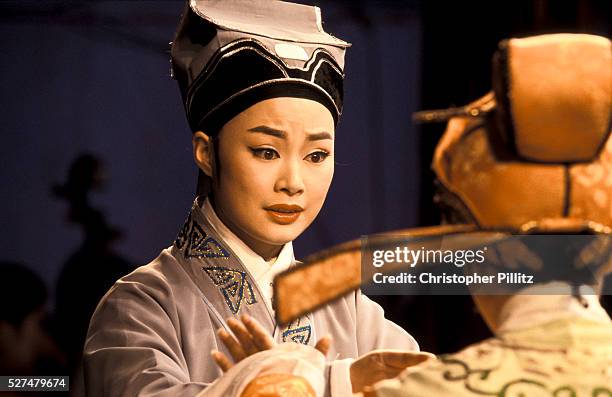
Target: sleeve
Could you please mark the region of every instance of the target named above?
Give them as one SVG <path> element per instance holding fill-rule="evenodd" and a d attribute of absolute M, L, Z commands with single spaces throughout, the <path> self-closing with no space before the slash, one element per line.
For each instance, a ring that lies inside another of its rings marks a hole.
<path fill-rule="evenodd" d="M 239 396 L 250 381 L 261 375 L 274 374 L 292 374 L 306 379 L 316 392 L 316 396 L 322 396 L 325 388 L 325 357 L 314 348 L 291 343 L 280 345 L 271 350 L 258 353 L 243 360 L 223 375 L 219 369 L 219 376 L 213 383 L 191 382 L 185 358 L 181 350 L 180 333 L 175 305 L 171 298 L 162 299 L 163 295 L 169 295 L 171 291 L 152 288 L 150 284 L 120 281 L 102 300 L 92 318 L 84 351 L 84 379 L 87 396 L 97 397 L 102 396 L 118 397 L 123 396 L 157 397 L 174 396 L 225 397 Z M 204 347 L 203 356 L 208 354 L 208 350 Z"/>
<path fill-rule="evenodd" d="M 419 351 L 419 346 L 415 339 L 402 328 L 385 318 L 382 307 L 357 290 L 355 294 L 356 324 L 355 323 L 358 354 L 362 356 L 374 350 L 387 349 L 407 351 Z M 354 359 L 334 360 L 330 365 L 329 376 L 329 390 L 328 395 L 335 397 L 353 396 L 350 374 L 350 367 Z"/>
<path fill-rule="evenodd" d="M 394 323 L 385 318 L 383 308 L 378 304 L 370 299 L 358 289 L 355 294 L 357 342 L 358 346 L 358 351 L 360 356 L 373 350 L 384 349 L 394 349 L 410 351 L 419 351 L 419 346 L 416 340 L 402 328 Z"/>
<path fill-rule="evenodd" d="M 206 388 L 209 384 L 190 382 L 186 361 L 182 353 L 178 333 L 174 325 L 178 323 L 178 315 L 170 305 L 166 305 L 142 283 L 119 281 L 102 300 L 92 317 L 83 356 L 84 379 L 87 396 L 157 396 L 195 395 Z"/>

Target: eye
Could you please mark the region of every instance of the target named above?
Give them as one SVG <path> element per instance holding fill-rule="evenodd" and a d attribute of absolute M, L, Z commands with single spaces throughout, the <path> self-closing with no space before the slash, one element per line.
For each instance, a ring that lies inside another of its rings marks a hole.
<path fill-rule="evenodd" d="M 264 160 L 273 160 L 280 157 L 277 151 L 273 149 L 267 148 L 250 148 L 252 152 L 255 156 L 260 158 Z"/>
<path fill-rule="evenodd" d="M 320 163 L 324 161 L 330 154 L 328 152 L 322 151 L 317 151 L 312 153 L 310 153 L 307 157 L 306 155 L 306 159 L 314 163 Z"/>

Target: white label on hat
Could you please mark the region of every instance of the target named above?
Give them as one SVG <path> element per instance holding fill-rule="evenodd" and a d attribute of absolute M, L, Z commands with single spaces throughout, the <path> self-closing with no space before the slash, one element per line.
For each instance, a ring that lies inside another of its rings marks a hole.
<path fill-rule="evenodd" d="M 278 56 L 282 58 L 306 61 L 308 60 L 308 56 L 304 48 L 294 44 L 279 43 L 275 45 L 275 51 Z"/>

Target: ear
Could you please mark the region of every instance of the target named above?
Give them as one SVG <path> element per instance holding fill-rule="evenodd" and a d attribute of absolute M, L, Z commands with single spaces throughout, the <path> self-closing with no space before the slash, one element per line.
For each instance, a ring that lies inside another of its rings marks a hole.
<path fill-rule="evenodd" d="M 213 172 L 214 154 L 212 138 L 201 131 L 198 131 L 193 134 L 192 140 L 194 160 L 200 169 L 208 176 L 212 178 L 213 176 Z"/>

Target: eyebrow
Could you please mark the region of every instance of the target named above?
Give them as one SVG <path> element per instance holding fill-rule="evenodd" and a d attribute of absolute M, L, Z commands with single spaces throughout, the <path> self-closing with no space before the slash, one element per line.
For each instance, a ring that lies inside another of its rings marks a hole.
<path fill-rule="evenodd" d="M 248 130 L 248 131 L 257 133 L 261 133 L 282 139 L 286 139 L 287 135 L 286 131 L 275 129 L 271 127 L 263 125 L 259 125 L 261 126 L 254 127 Z M 318 132 L 320 133 L 308 134 L 307 139 L 310 141 L 314 141 L 327 139 L 331 140 L 333 139 L 330 133 L 326 132 Z"/>
<path fill-rule="evenodd" d="M 309 134 L 307 139 L 310 141 L 324 140 L 327 139 L 331 140 L 333 139 L 330 133 L 326 132 L 319 132 L 321 133 Z"/>
<path fill-rule="evenodd" d="M 251 132 L 261 133 L 279 138 L 286 139 L 286 132 L 281 130 L 276 129 L 263 125 L 261 125 L 247 130 Z"/>

